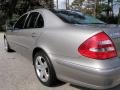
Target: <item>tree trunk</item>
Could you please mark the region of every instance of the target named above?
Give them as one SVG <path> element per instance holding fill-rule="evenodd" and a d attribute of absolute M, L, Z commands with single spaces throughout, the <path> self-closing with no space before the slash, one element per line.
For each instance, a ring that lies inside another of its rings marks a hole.
<path fill-rule="evenodd" d="M 110 13 L 110 4 L 111 0 L 108 0 L 108 7 L 106 13 L 107 11 L 107 17 L 111 16 L 109 15 Z"/>
<path fill-rule="evenodd" d="M 9 1 L 9 5 L 8 8 L 9 6 L 8 10 L 9 8 L 8 13 L 8 17 L 11 18 L 15 10 L 16 5 L 18 0 L 11 0 Z"/>

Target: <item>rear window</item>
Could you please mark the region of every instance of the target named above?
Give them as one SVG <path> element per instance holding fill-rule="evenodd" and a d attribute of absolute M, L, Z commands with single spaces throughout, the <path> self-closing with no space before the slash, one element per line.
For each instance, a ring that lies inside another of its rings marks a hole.
<path fill-rule="evenodd" d="M 75 11 L 59 10 L 51 10 L 52 12 L 65 22 L 67 23 L 74 24 L 103 24 L 105 23 L 91 16 L 82 14 L 81 12 Z"/>

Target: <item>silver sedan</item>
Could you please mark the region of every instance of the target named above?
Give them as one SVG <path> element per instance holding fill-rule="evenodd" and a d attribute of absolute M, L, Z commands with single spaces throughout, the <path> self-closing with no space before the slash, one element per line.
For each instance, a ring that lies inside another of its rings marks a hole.
<path fill-rule="evenodd" d="M 51 86 L 55 84 L 56 84 L 56 80 L 60 79 L 59 80 L 86 87 L 96 89 L 105 89 L 115 87 L 115 86 L 120 84 L 120 31 L 120 27 L 118 26 L 112 25 L 108 25 L 99 20 L 95 18 L 77 11 L 65 10 L 55 10 L 39 9 L 35 9 L 37 10 L 30 11 L 22 15 L 13 26 L 10 22 L 7 25 L 7 30 L 4 36 L 5 49 L 9 52 L 10 51 L 14 50 L 19 53 L 26 57 L 33 62 L 36 74 L 41 83 L 47 86 Z"/>

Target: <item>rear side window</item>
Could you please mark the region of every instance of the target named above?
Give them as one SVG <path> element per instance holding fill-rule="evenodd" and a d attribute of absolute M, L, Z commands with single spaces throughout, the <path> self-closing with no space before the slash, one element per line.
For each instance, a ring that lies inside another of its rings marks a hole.
<path fill-rule="evenodd" d="M 16 29 L 23 29 L 24 24 L 27 16 L 27 14 L 26 14 L 22 16 L 17 22 L 14 27 Z"/>
<path fill-rule="evenodd" d="M 26 23 L 25 28 L 34 28 L 34 27 L 36 23 L 36 21 L 38 17 L 39 13 L 37 12 L 32 12 L 29 16 Z"/>
<path fill-rule="evenodd" d="M 38 20 L 37 20 L 35 28 L 40 28 L 44 27 L 44 21 L 42 15 L 39 15 Z"/>

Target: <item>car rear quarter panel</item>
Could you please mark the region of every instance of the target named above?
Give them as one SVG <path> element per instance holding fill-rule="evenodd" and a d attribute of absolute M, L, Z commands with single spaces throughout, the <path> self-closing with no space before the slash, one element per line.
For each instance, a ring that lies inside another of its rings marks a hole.
<path fill-rule="evenodd" d="M 96 35 L 94 34 L 101 32 L 98 30 L 99 31 L 95 30 L 97 31 L 93 30 L 86 30 L 83 28 L 78 28 L 78 31 L 77 28 L 69 27 L 70 26 L 65 26 L 61 28 L 58 27 L 54 28 L 45 29 L 42 34 L 39 41 L 43 44 L 50 49 L 49 53 L 57 55 L 59 55 L 71 57 L 78 57 L 80 56 L 78 52 L 78 48 L 85 40 L 94 35 Z"/>
<path fill-rule="evenodd" d="M 37 47 L 40 47 L 44 49 L 48 54 L 51 58 L 52 62 L 63 62 L 65 61 L 70 62 L 84 66 L 85 66 L 98 69 L 108 69 L 116 67 L 118 67 L 120 62 L 119 58 L 117 57 L 106 60 L 97 60 L 85 57 L 81 55 L 78 51 L 78 47 L 86 40 L 96 34 L 102 31 L 98 28 L 90 28 L 86 26 L 82 25 L 78 26 L 73 25 L 65 25 L 62 27 L 45 28 L 41 35 L 39 40 L 37 42 Z"/>
<path fill-rule="evenodd" d="M 71 82 L 68 80 L 75 81 L 80 83 L 84 82 L 85 83 L 90 83 L 99 85 L 103 85 L 104 80 L 107 80 L 103 77 L 109 75 L 109 73 L 108 72 L 104 72 L 104 70 L 106 71 L 113 70 L 118 67 L 120 66 L 120 61 L 118 57 L 110 58 L 112 59 L 102 60 L 97 60 L 85 57 L 79 54 L 78 49 L 79 46 L 86 40 L 96 34 L 100 32 L 101 32 L 101 30 L 96 28 L 90 28 L 83 25 L 81 26 L 71 26 L 67 25 L 69 26 L 59 27 L 61 28 L 56 27 L 52 28 L 45 28 L 45 29 L 42 33 L 39 40 L 38 41 L 37 46 L 42 48 L 46 51 L 50 58 L 54 67 L 57 76 L 60 80 Z M 99 78 L 100 82 L 95 81 L 96 79 L 93 80 L 96 82 L 92 82 L 92 79 L 93 79 L 95 75 Z M 90 78 L 88 73 L 93 73 L 93 77 L 92 75 L 90 76 L 93 78 Z M 97 76 L 98 72 L 100 76 L 100 77 Z M 114 76 L 112 75 L 111 75 L 110 78 Z M 77 72 L 78 71 L 80 72 Z M 75 74 L 72 74 L 73 73 Z M 88 74 L 85 74 L 86 73 Z"/>

